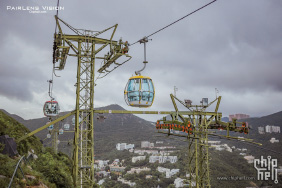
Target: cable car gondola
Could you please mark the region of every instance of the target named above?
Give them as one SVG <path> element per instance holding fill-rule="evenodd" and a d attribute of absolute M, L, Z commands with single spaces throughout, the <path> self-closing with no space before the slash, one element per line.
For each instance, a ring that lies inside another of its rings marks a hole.
<path fill-rule="evenodd" d="M 70 125 L 68 124 L 64 124 L 64 129 L 68 131 L 70 129 Z"/>
<path fill-rule="evenodd" d="M 144 67 L 140 70 L 135 72 L 136 76 L 132 76 L 129 80 L 125 88 L 124 93 L 124 97 L 126 102 L 129 106 L 136 107 L 149 107 L 153 104 L 155 93 L 155 91 L 153 83 L 151 78 L 146 76 L 142 76 L 141 73 L 145 68 L 148 61 L 146 61 L 146 42 L 147 44 L 149 38 L 145 37 L 138 42 L 143 43 L 144 43 L 144 59 L 143 64 L 144 62 Z"/>
<path fill-rule="evenodd" d="M 154 86 L 151 78 L 149 77 L 138 75 L 139 76 L 134 76 L 130 78 L 125 88 L 124 95 L 126 103 L 130 106 L 137 107 L 149 107 L 153 104 L 155 91 L 154 90 Z"/>
<path fill-rule="evenodd" d="M 57 116 L 59 114 L 59 110 L 60 111 L 58 102 L 56 101 L 50 100 L 52 101 L 46 101 L 43 108 L 44 115 L 48 117 Z"/>

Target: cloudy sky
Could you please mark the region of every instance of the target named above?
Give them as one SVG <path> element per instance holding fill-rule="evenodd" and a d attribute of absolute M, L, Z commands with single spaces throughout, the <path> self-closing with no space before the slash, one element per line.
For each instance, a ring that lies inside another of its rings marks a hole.
<path fill-rule="evenodd" d="M 154 104 L 149 110 L 174 110 L 169 95 L 173 90 L 174 86 L 178 87 L 177 97 L 181 99 L 191 99 L 194 104 L 198 104 L 202 97 L 208 97 L 211 102 L 215 97 L 215 87 L 223 98 L 220 109 L 224 116 L 236 113 L 244 113 L 254 116 L 262 116 L 277 112 L 282 110 L 282 0 L 218 0 L 213 4 L 151 37 L 152 41 L 147 44 L 147 59 L 149 63 L 142 74 L 151 77 L 154 82 L 156 93 Z M 31 13 L 26 10 L 10 10 L 14 7 L 31 7 L 38 6 L 42 11 L 44 6 L 56 6 L 57 0 L 0 0 L 0 108 L 19 115 L 26 119 L 37 118 L 43 116 L 42 108 L 45 101 L 49 100 L 47 80 L 51 78 L 52 70 L 52 49 L 55 26 L 54 16 L 57 11 L 49 10 L 44 13 Z M 60 6 L 64 8 L 59 13 L 59 17 L 74 27 L 99 31 L 118 23 L 118 28 L 115 34 L 114 40 L 124 39 L 132 43 L 173 22 L 209 2 L 208 0 L 179 0 L 175 1 L 167 0 L 121 0 L 117 1 L 111 0 L 60 0 Z M 139 110 L 127 106 L 124 100 L 123 91 L 129 77 L 143 67 L 143 45 L 135 44 L 130 49 L 129 54 L 134 58 L 104 78 L 98 80 L 95 89 L 95 108 L 111 104 L 118 104 L 129 110 Z M 69 56 L 65 70 L 56 73 L 62 77 L 55 78 L 53 94 L 60 104 L 62 111 L 73 110 L 75 102 L 76 59 Z M 150 120 L 156 120 L 154 116 L 148 117 L 143 117 Z M 97 61 L 96 67 L 100 67 L 100 61 Z M 71 34 L 69 30 L 64 31 Z"/>

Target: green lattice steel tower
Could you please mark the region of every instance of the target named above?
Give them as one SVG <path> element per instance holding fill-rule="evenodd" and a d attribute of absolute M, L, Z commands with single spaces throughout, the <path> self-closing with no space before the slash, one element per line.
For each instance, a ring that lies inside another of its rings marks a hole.
<path fill-rule="evenodd" d="M 187 138 L 188 140 L 188 162 L 189 186 L 192 187 L 194 186 L 198 188 L 199 187 L 210 187 L 210 175 L 209 166 L 208 143 L 208 133 L 207 126 L 208 124 L 206 115 L 198 114 L 200 115 L 195 115 L 193 114 L 192 116 L 188 118 L 194 128 L 193 127 L 194 134 L 192 134 Z"/>
<path fill-rule="evenodd" d="M 95 82 L 94 84 L 95 70 L 95 59 L 99 58 L 103 60 L 103 66 L 98 71 L 101 73 L 107 73 L 111 71 L 107 69 L 113 63 L 117 66 L 122 65 L 116 62 L 116 60 L 123 55 L 130 57 L 121 50 L 127 47 L 121 40 L 118 42 L 112 40 L 114 34 L 118 25 L 115 25 L 101 32 L 95 32 L 87 30 L 78 30 L 69 25 L 57 17 L 55 17 L 59 32 L 55 34 L 54 49 L 54 65 L 59 62 L 58 66 L 55 66 L 55 70 L 63 70 L 66 63 L 67 56 L 72 56 L 77 57 L 77 71 L 76 94 L 75 121 L 74 149 L 73 154 L 73 177 L 75 186 L 84 187 L 93 187 L 94 183 L 94 103 L 94 90 Z M 100 34 L 113 28 L 113 31 L 110 39 L 104 39 L 96 37 Z M 76 34 L 74 35 L 64 34 L 60 24 L 61 22 L 71 29 Z M 103 57 L 96 57 L 97 54 L 107 46 L 110 47 L 109 53 Z M 73 53 L 70 53 L 70 48 Z"/>
<path fill-rule="evenodd" d="M 171 98 L 176 112 L 171 113 L 169 117 L 165 117 L 157 122 L 156 127 L 160 133 L 177 136 L 183 137 L 187 138 L 188 142 L 188 161 L 187 165 L 188 169 L 188 183 L 190 188 L 194 187 L 199 188 L 211 188 L 210 177 L 208 143 L 208 135 L 216 135 L 209 129 L 218 129 L 227 130 L 227 135 L 217 135 L 223 137 L 237 139 L 229 135 L 230 130 L 231 131 L 244 133 L 248 134 L 248 128 L 245 123 L 233 121 L 229 123 L 223 122 L 221 121 L 222 113 L 218 112 L 219 105 L 221 100 L 221 95 L 209 104 L 207 98 L 203 98 L 200 105 L 192 105 L 192 101 L 186 99 L 184 103 L 171 94 Z M 175 101 L 175 99 L 187 108 L 189 109 L 189 112 L 183 113 L 179 111 Z M 207 112 L 206 109 L 215 102 L 217 102 L 215 110 L 211 112 Z M 237 127 L 235 123 L 242 124 L 242 127 Z M 249 139 L 245 139 L 246 141 L 250 141 Z"/>

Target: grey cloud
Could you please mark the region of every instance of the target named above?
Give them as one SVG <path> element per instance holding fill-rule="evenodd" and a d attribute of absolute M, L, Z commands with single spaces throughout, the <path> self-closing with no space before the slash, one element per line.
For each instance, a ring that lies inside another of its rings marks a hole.
<path fill-rule="evenodd" d="M 152 109 L 171 107 L 167 95 L 173 91 L 173 85 L 178 86 L 181 92 L 194 97 L 200 87 L 209 90 L 217 87 L 223 91 L 229 92 L 235 95 L 242 94 L 255 94 L 267 90 L 276 94 L 282 92 L 282 65 L 281 61 L 282 57 L 282 27 L 280 23 L 282 18 L 282 5 L 279 1 L 235 0 L 231 1 L 219 1 L 191 16 L 151 37 L 153 40 L 147 44 L 147 59 L 149 63 L 143 73 L 153 78 L 158 94 L 155 105 Z M 14 97 L 23 100 L 31 100 L 32 92 L 43 92 L 49 88 L 46 82 L 51 72 L 51 66 L 53 35 L 55 27 L 54 17 L 55 11 L 51 11 L 46 14 L 33 14 L 18 12 L 6 12 L 5 6 L 15 4 L 31 5 L 35 4 L 44 5 L 55 5 L 56 1 L 4 1 L 0 2 L 0 24 L 4 26 L 0 31 L 1 79 L 0 88 L 1 95 Z M 113 39 L 117 40 L 121 37 L 131 43 L 161 28 L 210 1 L 165 1 L 161 0 L 153 1 L 131 1 L 127 0 L 115 1 L 88 1 L 83 4 L 79 1 L 60 1 L 65 10 L 59 12 L 60 17 L 75 28 L 82 28 L 94 30 L 102 30 L 115 24 L 120 24 Z M 143 54 L 143 46 L 139 44 L 130 47 L 129 53 L 134 58 L 99 82 L 95 92 L 97 103 L 102 104 L 116 103 L 124 105 L 123 96 L 123 90 L 128 78 L 137 70 L 142 68 Z M 55 80 L 54 92 L 59 96 L 74 96 L 73 86 L 76 81 L 76 60 L 69 57 L 65 70 L 57 73 L 62 77 Z M 9 51 L 5 45 L 8 36 L 22 39 L 28 47 L 33 47 L 34 52 L 27 52 L 32 60 L 39 57 L 35 56 L 44 52 L 44 59 L 37 63 L 26 59 L 20 59 L 21 51 L 16 46 L 11 46 Z M 64 28 L 65 33 L 72 33 L 65 28 Z M 10 88 L 9 84 L 17 87 Z M 100 67 L 98 62 L 96 68 Z"/>

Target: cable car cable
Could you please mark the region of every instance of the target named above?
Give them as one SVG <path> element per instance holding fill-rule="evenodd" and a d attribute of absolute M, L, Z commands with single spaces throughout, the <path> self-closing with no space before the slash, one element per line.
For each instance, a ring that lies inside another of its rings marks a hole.
<path fill-rule="evenodd" d="M 213 1 L 199 8 L 188 14 L 177 20 L 162 28 L 147 36 L 146 37 L 146 38 L 150 37 L 163 30 L 182 20 L 187 17 L 193 14 L 206 7 L 210 5 L 216 1 L 218 0 L 213 0 Z M 141 41 L 143 39 L 141 39 L 137 41 L 132 44 L 129 45 L 131 46 Z"/>
<path fill-rule="evenodd" d="M 54 39 L 53 46 L 53 63 L 52 78 L 52 82 L 53 80 L 53 74 L 57 77 L 61 77 L 57 75 L 56 76 L 55 70 L 56 56 L 56 52 L 58 49 L 56 41 Z M 57 2 L 57 7 L 56 16 L 58 17 L 59 10 L 58 6 L 59 8 L 59 0 Z M 57 32 L 57 24 L 56 22 L 55 29 L 55 34 L 54 32 L 55 36 Z"/>

